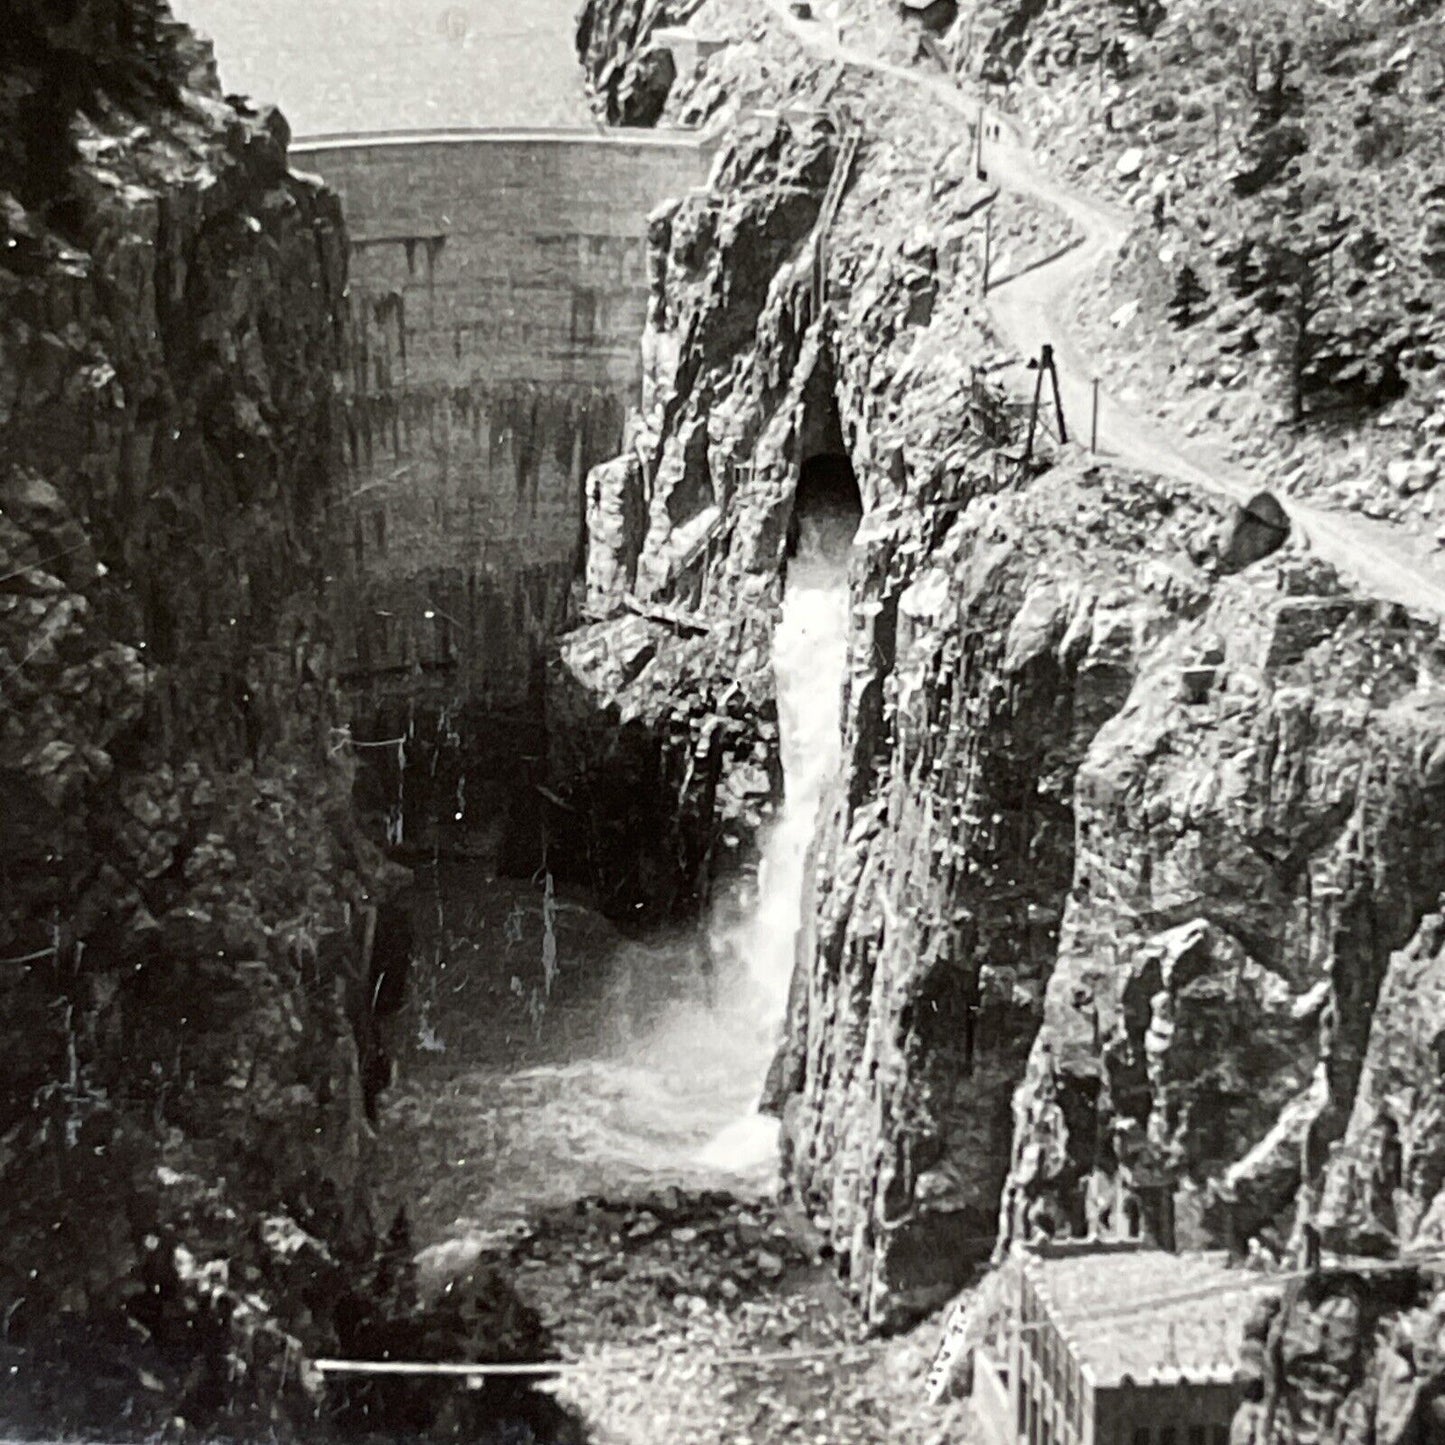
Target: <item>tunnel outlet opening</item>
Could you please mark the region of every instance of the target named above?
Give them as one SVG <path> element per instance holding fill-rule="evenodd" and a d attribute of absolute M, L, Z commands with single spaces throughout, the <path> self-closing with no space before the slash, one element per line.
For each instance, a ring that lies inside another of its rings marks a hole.
<path fill-rule="evenodd" d="M 855 471 L 846 451 L 817 452 L 802 463 L 786 537 L 785 561 L 792 562 L 801 551 L 814 552 L 837 563 L 843 560 L 861 521 L 863 510 L 861 495 Z"/>

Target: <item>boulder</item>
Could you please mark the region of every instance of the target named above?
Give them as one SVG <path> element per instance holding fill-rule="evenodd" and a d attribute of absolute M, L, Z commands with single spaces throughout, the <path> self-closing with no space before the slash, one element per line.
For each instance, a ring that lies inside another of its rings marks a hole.
<path fill-rule="evenodd" d="M 1278 551 L 1287 540 L 1290 532 L 1290 522 L 1284 507 L 1271 492 L 1261 491 L 1237 509 L 1232 526 L 1227 536 L 1221 561 L 1222 570 L 1227 574 L 1236 573 Z"/>
<path fill-rule="evenodd" d="M 898 0 L 898 9 L 902 18 L 917 23 L 930 33 L 941 34 L 947 31 L 957 17 L 958 11 L 957 0 Z"/>
<path fill-rule="evenodd" d="M 1410 496 L 1427 490 L 1433 486 L 1438 476 L 1438 464 L 1429 458 L 1398 458 L 1389 462 L 1386 469 L 1387 479 L 1392 490 L 1402 496 Z"/>
<path fill-rule="evenodd" d="M 1115 164 L 1116 175 L 1121 179 L 1128 180 L 1135 178 L 1142 170 L 1144 158 L 1144 151 L 1138 147 L 1130 147 L 1121 154 Z"/>

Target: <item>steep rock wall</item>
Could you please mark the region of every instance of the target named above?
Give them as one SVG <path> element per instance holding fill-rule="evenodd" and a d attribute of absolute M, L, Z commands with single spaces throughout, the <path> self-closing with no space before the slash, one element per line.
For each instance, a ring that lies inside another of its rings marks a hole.
<path fill-rule="evenodd" d="M 295 1341 L 335 1342 L 331 1306 L 347 1289 L 336 1250 L 368 1250 L 366 1077 L 377 1056 L 367 952 L 384 869 L 349 823 L 350 766 L 334 750 L 338 714 L 323 593 L 325 525 L 342 459 L 333 385 L 344 354 L 345 235 L 335 198 L 287 170 L 285 121 L 222 102 L 208 54 L 156 4 L 68 6 L 64 22 L 39 5 L 6 7 L 0 169 L 0 779 L 4 1030 L 0 1181 L 7 1249 L 0 1277 L 9 1348 L 58 1346 L 58 1376 L 34 1359 L 5 1373 L 6 1419 L 80 1423 L 92 1409 L 111 1422 L 129 1400 L 136 1420 L 276 1408 L 296 1386 Z M 296 1242 L 311 1241 L 306 1288 L 299 1288 Z M 140 1384 L 138 1358 L 161 1385 Z"/>
<path fill-rule="evenodd" d="M 1438 1267 L 1402 1265 L 1369 1272 L 1348 1269 L 1288 1285 L 1277 1299 L 1266 1302 L 1244 1326 L 1245 1403 L 1236 1415 L 1230 1437 L 1237 1445 L 1282 1445 L 1286 1441 L 1379 1441 L 1394 1445 L 1433 1438 L 1442 1426 L 1439 1382 L 1442 1371 Z"/>
<path fill-rule="evenodd" d="M 884 1322 L 904 1319 L 950 1295 L 994 1248 L 997 1203 L 1013 1150 L 1012 1096 L 1042 1013 L 1074 870 L 1074 776 L 1097 728 L 1124 704 L 1142 651 L 1202 605 L 1222 518 L 1180 490 L 1058 468 L 1020 491 L 977 499 L 962 509 L 939 545 L 922 553 L 914 576 L 897 532 L 868 537 L 869 573 L 859 608 L 893 613 L 891 659 L 880 666 L 864 632 L 854 647 L 853 697 L 882 694 L 884 727 L 866 778 L 858 776 L 859 739 L 871 726 L 864 707 L 850 712 L 844 746 L 855 761 L 818 848 L 811 935 L 804 942 L 780 1085 L 793 1178 L 830 1230 L 870 1315 Z"/>
<path fill-rule="evenodd" d="M 1299 545 L 1251 547 L 1248 520 L 1189 490 L 1050 455 L 1019 469 L 1020 413 L 981 380 L 998 353 L 975 311 L 979 189 L 964 144 L 887 83 L 807 69 L 799 53 L 761 29 L 718 64 L 738 103 L 788 104 L 784 119 L 741 121 L 731 141 L 734 183 L 760 156 L 806 154 L 830 128 L 808 105 L 870 119 L 856 175 L 827 248 L 827 313 L 819 314 L 804 210 L 777 254 L 733 246 L 749 215 L 781 214 L 781 187 L 745 207 L 734 193 L 688 200 L 656 227 L 651 355 L 658 361 L 645 444 L 589 481 L 589 582 L 601 605 L 669 601 L 704 617 L 775 603 L 800 466 L 817 452 L 846 451 L 867 507 L 854 562 L 853 641 L 845 690 L 845 766 L 821 829 L 787 1032 L 767 1092 L 784 1119 L 787 1175 L 826 1230 L 870 1319 L 897 1325 L 946 1298 L 999 1242 L 1045 1228 L 1217 1245 L 1254 1236 L 1282 1252 L 1308 1216 L 1349 1249 L 1430 1237 L 1440 1184 L 1432 1131 L 1405 1124 L 1411 1105 L 1435 1098 L 1433 976 L 1438 927 L 1438 646 L 1434 628 L 1353 593 Z M 992 231 L 1020 267 L 1051 244 L 1050 226 L 1000 205 Z M 1427 1008 L 1405 1019 L 1408 986 L 1424 988 Z M 1384 1292 L 1368 1308 L 1386 1320 L 1403 1307 Z M 707 61 L 688 94 L 717 89 Z"/>
<path fill-rule="evenodd" d="M 1440 846 L 1432 633 L 1342 593 L 1328 573 L 1289 567 L 1274 588 L 1244 587 L 1246 575 L 1217 590 L 1194 638 L 1196 657 L 1212 657 L 1195 684 L 1160 666 L 1147 669 L 1120 715 L 1098 732 L 1075 787 L 1079 850 L 1070 906 L 1027 1083 L 1018 1100 L 1016 1153 L 1007 1230 L 1023 1233 L 1039 1204 L 1072 1228 L 1120 1229 L 1119 1209 L 1135 1212 L 1144 1231 L 1191 1245 L 1247 1236 L 1274 1222 L 1288 1232 L 1301 1186 L 1306 1209 L 1352 1108 L 1378 996 L 1393 951 L 1405 945 L 1436 902 Z"/>
<path fill-rule="evenodd" d="M 661 115 L 678 73 L 669 50 L 652 44 L 652 34 L 657 29 L 684 24 L 700 7 L 700 0 L 586 0 L 577 15 L 576 44 L 593 104 L 607 123 L 626 126 L 653 126 Z"/>
<path fill-rule="evenodd" d="M 630 451 L 593 471 L 588 478 L 587 605 L 598 620 L 565 637 L 547 692 L 553 728 L 552 782 L 564 805 L 548 816 L 557 855 L 625 916 L 693 913 L 708 900 L 715 874 L 746 858 L 751 837 L 776 796 L 778 780 L 776 710 L 770 662 L 771 622 L 778 598 L 793 475 L 804 422 L 803 383 L 818 367 L 817 337 L 808 338 L 806 274 L 794 264 L 821 203 L 834 143 L 821 128 L 796 145 L 777 125 L 719 160 L 713 188 L 658 208 L 649 227 L 649 327 L 644 336 L 643 407 L 633 421 Z M 755 364 L 765 352 L 779 358 L 769 370 Z"/>

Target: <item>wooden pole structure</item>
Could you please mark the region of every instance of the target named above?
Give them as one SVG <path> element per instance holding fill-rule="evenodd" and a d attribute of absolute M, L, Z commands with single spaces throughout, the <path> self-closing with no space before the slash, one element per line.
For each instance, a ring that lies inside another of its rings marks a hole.
<path fill-rule="evenodd" d="M 986 297 L 989 287 L 989 278 L 991 263 L 991 241 L 992 203 L 986 208 L 985 219 L 985 226 L 982 289 L 982 294 Z"/>
<path fill-rule="evenodd" d="M 1092 381 L 1091 436 L 1090 452 L 1098 453 L 1098 427 L 1100 379 L 1096 376 Z"/>
<path fill-rule="evenodd" d="M 486 1362 L 456 1364 L 446 1363 L 385 1361 L 359 1361 L 322 1359 L 314 1362 L 314 1368 L 323 1375 L 347 1375 L 425 1377 L 449 1377 L 470 1380 L 501 1376 L 539 1376 L 576 1372 L 587 1367 L 581 1362 L 492 1363 Z"/>
<path fill-rule="evenodd" d="M 1058 426 L 1059 441 L 1062 445 L 1068 443 L 1068 438 L 1057 372 L 1051 345 L 1045 343 L 1042 349 L 1042 360 L 1048 367 Z"/>
<path fill-rule="evenodd" d="M 1037 365 L 1035 389 L 1031 405 L 1028 432 L 1023 457 L 1025 462 L 1031 459 L 1040 403 L 1044 370 L 1044 361 L 1042 357 Z M 1045 348 L 1045 357 L 1049 349 Z"/>

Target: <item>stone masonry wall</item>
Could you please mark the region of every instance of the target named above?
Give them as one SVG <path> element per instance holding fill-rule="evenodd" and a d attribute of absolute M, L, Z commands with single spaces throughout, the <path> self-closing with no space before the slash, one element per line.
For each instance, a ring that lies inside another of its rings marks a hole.
<path fill-rule="evenodd" d="M 699 182 L 707 160 L 694 135 L 620 141 L 578 131 L 322 144 L 304 155 L 341 194 L 351 229 L 350 317 L 355 344 L 346 392 L 348 501 L 335 526 L 335 583 L 342 593 L 341 665 L 356 733 L 364 741 L 407 736 L 412 768 L 390 749 L 368 749 L 360 797 L 369 813 L 383 815 L 392 842 L 451 843 L 494 852 L 535 803 L 544 657 L 567 614 L 580 563 L 586 474 L 619 447 L 642 374 L 638 344 L 647 309 L 646 224 L 656 202 Z"/>

